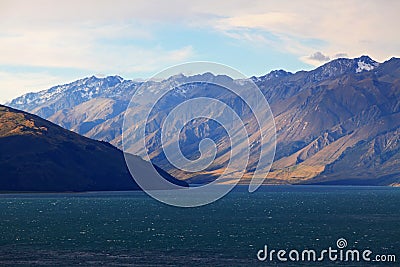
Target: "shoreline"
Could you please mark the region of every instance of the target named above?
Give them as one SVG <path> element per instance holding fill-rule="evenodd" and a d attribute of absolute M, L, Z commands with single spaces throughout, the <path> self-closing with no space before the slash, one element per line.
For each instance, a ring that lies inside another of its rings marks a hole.
<path fill-rule="evenodd" d="M 61 194 L 76 195 L 85 194 L 108 193 L 130 193 L 141 192 L 146 193 L 142 190 L 117 190 L 119 191 L 113 190 L 104 190 L 100 191 L 0 191 L 0 196 L 9 195 L 14 195 L 31 194 L 44 195 Z M 311 188 L 313 187 L 318 188 L 322 187 L 327 188 L 333 188 L 342 187 L 347 188 L 351 187 L 366 188 L 370 187 L 373 188 L 400 188 L 400 184 L 382 185 L 343 185 L 305 184 L 263 184 L 259 187 L 304 187 Z M 234 187 L 247 187 L 249 184 L 238 184 Z M 217 186 L 227 186 L 229 185 L 223 184 L 217 184 Z M 202 185 L 196 184 L 192 188 L 201 186 Z"/>

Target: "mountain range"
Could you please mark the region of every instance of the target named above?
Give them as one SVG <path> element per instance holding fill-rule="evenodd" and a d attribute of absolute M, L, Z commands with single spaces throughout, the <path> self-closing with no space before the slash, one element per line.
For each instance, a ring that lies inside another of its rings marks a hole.
<path fill-rule="evenodd" d="M 84 137 L 60 127 L 35 115 L 0 105 L 0 168 L 1 172 L 0 185 L 0 191 L 39 191 L 44 192 L 73 191 L 134 190 L 140 189 L 131 176 L 125 163 L 123 152 L 106 142 L 97 141 Z M 154 175 L 154 170 L 149 162 L 142 160 L 139 156 L 126 155 L 127 159 L 136 167 L 148 176 Z M 156 166 L 157 171 L 166 179 L 176 184 L 187 186 L 185 182 L 177 180 Z"/>
<path fill-rule="evenodd" d="M 400 59 L 394 58 L 380 64 L 367 56 L 353 59 L 339 58 L 313 70 L 292 73 L 281 70 L 273 71 L 263 76 L 250 78 L 260 89 L 268 101 L 275 119 L 277 141 L 275 159 L 266 182 L 276 184 L 350 184 L 387 185 L 400 183 Z M 139 90 L 155 90 L 183 82 L 187 85 L 176 88 L 158 104 L 157 109 L 148 125 L 149 136 L 146 140 L 152 161 L 175 177 L 195 183 L 211 181 L 223 171 L 229 151 L 229 139 L 221 125 L 207 119 L 194 121 L 184 127 L 180 134 L 182 153 L 189 158 L 195 158 L 199 156 L 198 145 L 202 139 L 207 138 L 214 140 L 218 148 L 216 160 L 205 172 L 194 174 L 180 171 L 168 162 L 160 146 L 160 127 L 171 109 L 188 99 L 203 96 L 216 98 L 228 104 L 243 119 L 250 136 L 256 134 L 254 118 L 249 109 L 240 99 L 226 91 L 209 84 L 223 81 L 235 85 L 243 82 L 226 76 L 206 73 L 195 76 L 176 75 L 162 81 L 154 81 L 143 88 L 143 82 L 126 80 L 118 76 L 99 78 L 94 76 L 51 88 L 37 93 L 30 93 L 17 98 L 7 104 L 12 107 L 36 114 L 63 127 L 90 138 L 109 142 L 117 147 L 122 148 L 122 129 L 124 113 L 133 95 Z M 145 124 L 140 119 L 129 132 L 132 140 L 129 148 L 136 154 L 142 154 L 137 144 L 141 139 L 135 135 L 135 126 Z M 252 174 L 258 160 L 250 158 L 246 174 Z M 143 111 L 143 107 L 137 102 L 134 108 L 138 115 Z M 190 81 L 205 81 L 193 87 Z M 203 109 L 212 109 L 209 105 Z M 246 178 L 240 182 L 247 183 Z"/>

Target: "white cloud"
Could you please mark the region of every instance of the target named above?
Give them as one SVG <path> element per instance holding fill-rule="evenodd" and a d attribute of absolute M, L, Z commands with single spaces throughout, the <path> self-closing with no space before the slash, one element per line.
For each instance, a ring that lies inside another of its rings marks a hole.
<path fill-rule="evenodd" d="M 20 49 L 30 64 L 74 65 L 80 57 L 89 63 L 92 59 L 84 51 L 88 49 L 94 49 L 93 44 L 99 36 L 120 38 L 125 35 L 135 38 L 157 38 L 151 33 L 152 25 L 163 23 L 177 23 L 181 25 L 201 27 L 211 27 L 232 37 L 246 39 L 250 42 L 262 42 L 284 51 L 304 57 L 320 50 L 331 56 L 342 51 L 353 57 L 366 53 L 381 61 L 397 54 L 400 41 L 396 26 L 400 24 L 398 13 L 400 2 L 395 0 L 382 2 L 370 0 L 334 1 L 275 1 L 261 0 L 250 2 L 243 0 L 236 0 L 227 2 L 206 0 L 193 2 L 180 0 L 164 1 L 131 1 L 127 0 L 103 1 L 90 0 L 86 1 L 41 1 L 29 2 L 17 1 L 2 1 L 0 8 L 2 40 L 5 28 L 16 34 L 14 40 L 3 40 L 1 49 L 13 47 Z M 262 31 L 274 35 L 278 40 L 271 40 L 258 32 L 254 34 L 253 30 Z M 18 40 L 26 45 L 13 46 Z M 9 55 L 18 62 L 15 52 Z M 71 55 L 63 59 L 63 54 Z M 43 54 L 42 49 L 49 52 Z"/>
<path fill-rule="evenodd" d="M 196 54 L 196 46 L 192 46 L 189 39 L 182 47 L 164 47 L 162 42 L 157 39 L 156 30 L 165 25 L 191 28 L 208 31 L 217 31 L 235 40 L 241 40 L 252 45 L 260 45 L 294 55 L 304 62 L 319 65 L 321 61 L 309 61 L 309 56 L 320 50 L 326 57 L 335 58 L 338 53 L 353 57 L 367 54 L 378 61 L 382 61 L 393 56 L 399 56 L 400 36 L 396 28 L 400 23 L 400 1 L 390 0 L 382 2 L 373 0 L 329 1 L 295 1 L 283 0 L 279 1 L 257 0 L 250 2 L 246 0 L 218 1 L 211 0 L 195 1 L 180 0 L 162 1 L 149 0 L 143 1 L 118 0 L 110 1 L 78 0 L 62 1 L 38 0 L 39 1 L 3 0 L 0 4 L 0 49 L 1 53 L 0 66 L 38 66 L 46 68 L 68 68 L 81 69 L 95 73 L 105 73 L 154 72 L 167 66 L 192 59 Z M 32 87 L 15 80 L 13 84 L 0 81 L 0 88 Z M 23 76 L 31 79 L 31 85 L 36 84 L 40 78 L 37 74 L 17 73 L 13 77 Z M 54 79 L 44 75 L 42 79 L 48 81 Z M 146 45 L 136 40 L 145 40 Z"/>
<path fill-rule="evenodd" d="M 243 35 L 248 34 L 249 30 L 264 31 L 278 37 L 279 41 L 275 42 L 275 48 L 295 54 L 304 59 L 315 51 L 323 51 L 327 54 L 334 55 L 343 50 L 351 57 L 367 54 L 381 61 L 397 55 L 400 39 L 395 26 L 400 24 L 398 13 L 400 6 L 400 1 L 385 1 L 384 3 L 376 1 L 355 1 L 282 1 L 273 3 L 266 1 L 262 9 L 253 10 L 246 14 L 229 15 L 217 20 L 216 28 L 224 32 L 234 31 Z"/>
<path fill-rule="evenodd" d="M 7 32 L 0 37 L 0 51 L 2 51 L 1 64 L 6 65 L 22 65 L 46 67 L 53 67 L 74 68 L 91 70 L 97 72 L 112 72 L 119 71 L 126 72 L 134 67 L 137 71 L 142 66 L 149 71 L 149 61 L 155 63 L 155 61 L 162 65 L 169 59 L 171 64 L 188 58 L 193 55 L 193 50 L 190 46 L 167 50 L 159 46 L 149 47 L 144 47 L 134 44 L 134 39 L 150 39 L 154 37 L 147 31 L 138 30 L 132 24 L 131 27 L 117 24 L 111 25 L 107 25 L 91 26 L 85 25 L 61 25 L 57 27 L 52 26 L 46 27 L 35 27 L 28 31 L 23 28 L 15 28 L 11 31 Z"/>
<path fill-rule="evenodd" d="M 166 66 L 189 60 L 194 54 L 194 48 L 188 44 L 180 47 L 164 48 L 154 34 L 155 21 L 169 20 L 180 18 L 181 10 L 176 8 L 175 4 L 171 3 L 165 4 L 160 10 L 158 2 L 146 1 L 75 1 L 47 1 L 39 0 L 35 2 L 19 1 L 0 1 L 0 15 L 2 19 L 0 26 L 0 50 L 2 55 L 0 59 L 0 65 L 41 67 L 48 68 L 71 68 L 85 70 L 94 73 L 115 73 L 122 74 L 133 71 L 140 72 L 156 71 Z"/>

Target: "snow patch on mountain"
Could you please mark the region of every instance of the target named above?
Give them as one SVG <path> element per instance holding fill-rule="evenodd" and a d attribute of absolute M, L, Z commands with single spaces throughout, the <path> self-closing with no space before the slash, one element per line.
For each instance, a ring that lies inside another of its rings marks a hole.
<path fill-rule="evenodd" d="M 358 66 L 356 70 L 356 73 L 359 73 L 363 71 L 370 71 L 372 70 L 380 64 L 378 63 L 370 63 L 363 61 L 362 62 L 361 60 L 357 62 Z"/>

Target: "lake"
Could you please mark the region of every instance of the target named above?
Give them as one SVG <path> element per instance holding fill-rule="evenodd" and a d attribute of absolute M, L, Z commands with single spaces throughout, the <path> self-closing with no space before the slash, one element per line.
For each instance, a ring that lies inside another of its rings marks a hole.
<path fill-rule="evenodd" d="M 0 194 L 0 201 L 0 266 L 23 266 L 33 264 L 44 266 L 99 265 L 138 266 L 173 265 L 198 266 L 246 266 L 253 265 L 268 266 L 281 263 L 276 260 L 272 262 L 262 262 L 257 259 L 257 252 L 267 246 L 272 249 L 297 250 L 311 249 L 321 250 L 330 246 L 335 248 L 338 238 L 346 238 L 348 248 L 369 249 L 377 254 L 397 254 L 397 263 L 400 259 L 400 188 L 388 187 L 290 186 L 263 186 L 254 193 L 246 192 L 247 187 L 239 186 L 225 197 L 210 205 L 194 208 L 177 208 L 160 203 L 141 192 L 111 192 L 40 194 Z M 315 264 L 319 266 L 337 266 L 344 263 L 323 261 Z M 309 266 L 309 262 L 288 262 L 283 266 Z M 379 266 L 394 266 L 394 263 L 380 263 Z M 367 266 L 375 266 L 371 261 Z"/>

